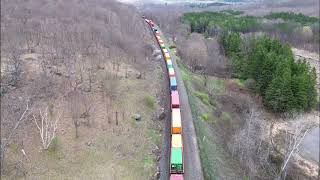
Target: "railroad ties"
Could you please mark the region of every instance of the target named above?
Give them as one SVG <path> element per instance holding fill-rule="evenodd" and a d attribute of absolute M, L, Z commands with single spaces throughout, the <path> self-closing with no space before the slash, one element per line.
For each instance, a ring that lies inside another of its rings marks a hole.
<path fill-rule="evenodd" d="M 182 135 L 183 131 L 181 121 L 181 114 L 179 96 L 179 91 L 177 86 L 177 82 L 173 65 L 169 51 L 166 46 L 164 42 L 161 38 L 160 32 L 156 29 L 153 21 L 143 17 L 144 19 L 149 25 L 154 34 L 161 49 L 166 65 L 168 73 L 168 76 L 170 84 L 169 86 L 171 94 L 171 136 L 170 159 L 170 180 L 183 180 L 184 167 L 183 148 L 183 144 Z"/>

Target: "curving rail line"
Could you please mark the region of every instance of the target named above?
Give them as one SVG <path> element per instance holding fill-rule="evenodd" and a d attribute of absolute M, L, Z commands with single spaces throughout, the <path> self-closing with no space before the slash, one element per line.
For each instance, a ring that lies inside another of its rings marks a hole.
<path fill-rule="evenodd" d="M 170 85 L 169 86 L 171 94 L 171 136 L 170 159 L 170 180 L 183 180 L 184 168 L 183 145 L 182 135 L 183 131 L 181 121 L 181 115 L 179 95 L 179 90 L 177 86 L 177 80 L 175 74 L 175 70 L 169 53 L 165 46 L 164 42 L 160 36 L 161 34 L 154 28 L 155 24 L 150 20 L 143 17 L 146 22 L 148 23 L 154 34 L 161 49 L 164 59 L 166 63 L 167 70 L 168 72 Z"/>

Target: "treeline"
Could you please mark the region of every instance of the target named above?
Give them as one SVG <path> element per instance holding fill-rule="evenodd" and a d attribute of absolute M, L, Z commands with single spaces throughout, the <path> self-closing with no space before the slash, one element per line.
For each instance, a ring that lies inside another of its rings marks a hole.
<path fill-rule="evenodd" d="M 265 16 L 265 18 L 270 19 L 281 19 L 285 21 L 293 21 L 299 23 L 303 25 L 310 25 L 318 22 L 319 24 L 319 19 L 315 17 L 313 17 L 307 16 L 301 13 L 296 13 L 298 14 L 291 12 L 274 12 Z"/>
<path fill-rule="evenodd" d="M 211 36 L 216 35 L 216 33 L 222 30 L 234 31 L 239 32 L 249 32 L 257 30 L 260 26 L 260 22 L 258 21 L 257 17 L 251 16 L 237 16 L 243 12 L 239 11 L 225 10 L 227 11 L 215 12 L 202 12 L 198 13 L 194 12 L 189 13 L 185 13 L 182 18 L 182 22 L 189 24 L 191 32 L 203 33 L 206 35 Z"/>
<path fill-rule="evenodd" d="M 312 109 L 317 104 L 316 77 L 316 73 L 315 68 L 311 69 L 309 65 L 303 60 L 295 61 L 290 46 L 287 44 L 281 44 L 278 40 L 274 40 L 266 36 L 250 39 L 247 41 L 241 37 L 239 33 L 230 32 L 228 33 L 223 33 L 221 37 L 221 41 L 227 55 L 232 61 L 232 65 L 240 79 L 253 79 L 252 88 L 256 90 L 262 97 L 264 105 L 272 111 L 281 113 L 285 112 L 304 111 Z"/>

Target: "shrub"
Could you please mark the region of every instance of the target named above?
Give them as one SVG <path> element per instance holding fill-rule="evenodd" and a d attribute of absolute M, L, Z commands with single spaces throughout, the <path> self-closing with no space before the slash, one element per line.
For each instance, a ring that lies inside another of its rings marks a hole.
<path fill-rule="evenodd" d="M 152 109 L 154 109 L 155 105 L 155 101 L 154 97 L 150 96 L 151 95 L 147 95 L 144 97 L 144 101 L 147 106 Z"/>
<path fill-rule="evenodd" d="M 209 114 L 207 113 L 203 113 L 201 116 L 202 119 L 206 121 L 209 119 Z"/>
<path fill-rule="evenodd" d="M 200 98 L 200 99 L 204 104 L 209 105 L 210 105 L 209 97 L 207 93 L 199 91 L 195 91 L 194 94 L 196 97 Z"/>

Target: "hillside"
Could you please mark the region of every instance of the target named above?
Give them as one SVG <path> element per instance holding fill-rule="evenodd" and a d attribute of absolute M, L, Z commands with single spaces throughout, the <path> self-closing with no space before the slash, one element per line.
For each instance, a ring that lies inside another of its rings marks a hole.
<path fill-rule="evenodd" d="M 1 6 L 1 179 L 72 179 L 150 179 L 155 177 L 162 139 L 162 121 L 158 121 L 158 115 L 165 103 L 165 79 L 163 75 L 161 63 L 152 56 L 155 45 L 147 27 L 143 20 L 133 7 L 113 1 L 100 1 L 72 0 L 68 1 L 34 0 L 30 1 L 20 0 L 3 0 Z"/>

